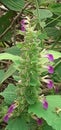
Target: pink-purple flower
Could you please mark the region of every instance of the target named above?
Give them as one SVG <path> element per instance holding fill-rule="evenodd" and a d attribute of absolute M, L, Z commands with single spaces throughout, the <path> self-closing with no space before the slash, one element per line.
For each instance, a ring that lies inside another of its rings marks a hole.
<path fill-rule="evenodd" d="M 49 62 L 47 65 L 43 65 L 43 67 L 47 69 L 49 73 L 53 74 L 54 73 L 54 69 L 53 66 L 49 65 Z M 49 59 L 49 61 L 54 61 L 54 58 L 52 54 L 46 54 L 41 57 L 45 57 Z"/>
<path fill-rule="evenodd" d="M 3 122 L 8 122 L 9 118 L 9 114 L 7 114 L 5 115 L 3 120 L 5 121 Z"/>
<path fill-rule="evenodd" d="M 51 79 L 43 78 L 42 77 L 42 81 L 46 83 L 48 88 L 50 89 L 54 87 L 54 84 L 52 80 Z"/>
<path fill-rule="evenodd" d="M 45 98 L 42 103 L 44 109 L 47 109 L 48 107 L 48 103 Z"/>
<path fill-rule="evenodd" d="M 30 19 L 28 18 L 30 17 L 25 17 L 25 18 L 21 20 L 21 29 L 22 31 L 26 31 L 29 26 Z"/>
<path fill-rule="evenodd" d="M 43 65 L 43 68 L 46 68 L 50 74 L 53 74 L 54 73 L 54 69 L 53 66 L 49 65 Z"/>
<path fill-rule="evenodd" d="M 47 87 L 51 89 L 52 87 L 53 89 L 54 84 L 52 80 L 48 79 L 47 80 Z"/>
<path fill-rule="evenodd" d="M 47 68 L 49 73 L 53 74 L 54 72 L 54 70 L 53 66 L 49 65 L 45 67 Z"/>
<path fill-rule="evenodd" d="M 26 30 L 25 21 L 25 19 L 22 19 L 21 22 L 21 30 L 24 31 Z"/>
<path fill-rule="evenodd" d="M 49 61 L 53 62 L 54 60 L 54 58 L 52 54 L 46 54 L 45 57 L 49 59 Z"/>
<path fill-rule="evenodd" d="M 13 103 L 8 109 L 6 116 L 5 114 L 3 121 L 4 119 L 4 122 L 8 122 L 9 118 L 11 117 L 12 113 L 17 106 L 16 103 Z"/>
<path fill-rule="evenodd" d="M 15 104 L 13 104 L 9 107 L 8 112 L 8 113 L 12 113 L 13 112 L 15 108 Z"/>
<path fill-rule="evenodd" d="M 41 118 L 37 118 L 37 123 L 38 125 L 42 125 L 43 123 L 43 119 Z"/>

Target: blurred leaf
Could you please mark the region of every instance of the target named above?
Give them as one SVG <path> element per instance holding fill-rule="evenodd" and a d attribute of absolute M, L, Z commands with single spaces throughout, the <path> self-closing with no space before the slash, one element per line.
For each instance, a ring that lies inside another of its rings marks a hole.
<path fill-rule="evenodd" d="M 61 15 L 61 4 L 59 3 L 53 3 L 55 4 L 50 4 L 49 8 L 50 6 L 49 10 L 50 9 L 53 13 L 60 15 Z"/>
<path fill-rule="evenodd" d="M 15 55 L 20 56 L 20 48 L 19 48 L 15 46 L 8 48 L 5 49 L 6 54 L 7 53 L 9 53 Z"/>
<path fill-rule="evenodd" d="M 54 129 L 46 123 L 44 123 L 43 127 L 42 125 L 42 130 L 56 130 Z"/>
<path fill-rule="evenodd" d="M 4 75 L 4 70 L 0 70 L 0 83 Z"/>
<path fill-rule="evenodd" d="M 52 17 L 53 14 L 52 14 L 50 10 L 44 9 L 39 9 L 39 19 L 41 20 Z M 35 10 L 34 9 L 33 14 L 38 17 L 37 10 Z"/>
<path fill-rule="evenodd" d="M 4 97 L 4 101 L 8 104 L 12 104 L 14 101 L 15 99 L 16 101 L 17 95 L 17 91 L 15 90 L 17 90 L 16 86 L 12 85 L 14 84 L 9 84 L 7 88 L 2 92 L 0 94 L 1 95 Z"/>
<path fill-rule="evenodd" d="M 0 0 L 1 4 L 2 3 L 11 10 L 18 11 L 19 11 L 23 8 L 24 4 L 24 0 L 15 0 L 17 1 L 13 0 Z"/>
<path fill-rule="evenodd" d="M 59 61 L 55 68 L 55 73 L 57 73 L 57 74 L 61 79 L 61 70 L 60 72 L 61 68 L 61 59 L 60 62 Z"/>
<path fill-rule="evenodd" d="M 38 37 L 40 40 L 47 39 L 48 39 L 47 33 L 45 32 L 43 32 L 39 34 Z"/>
<path fill-rule="evenodd" d="M 0 60 L 12 60 L 13 62 L 18 61 L 20 61 L 22 59 L 18 56 L 7 53 L 1 53 L 0 56 Z"/>
<path fill-rule="evenodd" d="M 8 12 L 4 14 L 6 15 L 1 16 L 0 19 L 0 35 L 8 28 L 12 20 L 15 15 L 13 11 L 8 11 Z M 8 31 L 2 39 L 2 41 L 10 40 L 12 35 L 12 30 L 10 31 Z"/>
<path fill-rule="evenodd" d="M 61 27 L 61 21 L 57 23 L 57 26 Z"/>
<path fill-rule="evenodd" d="M 45 30 L 46 32 L 48 37 L 50 37 L 55 40 L 61 36 L 61 30 L 56 29 L 58 28 L 52 27 L 46 27 Z"/>
<path fill-rule="evenodd" d="M 8 130 L 6 129 L 11 130 L 28 130 L 28 128 L 26 122 L 23 118 L 19 117 L 18 117 L 14 119 L 9 121 L 7 126 L 5 130 Z"/>
<path fill-rule="evenodd" d="M 56 110 L 56 108 L 60 108 L 61 110 L 61 96 L 57 95 L 51 95 L 46 97 L 47 100 L 49 105 L 47 110 L 43 109 L 42 104 L 41 102 L 36 103 L 32 105 L 30 105 L 28 112 L 31 113 L 38 115 L 36 116 L 40 118 L 42 117 L 45 121 L 46 119 L 46 121 L 48 124 L 48 125 L 53 127 L 53 129 L 60 130 L 61 130 L 61 113 L 60 111 L 57 115 Z"/>
<path fill-rule="evenodd" d="M 11 64 L 6 72 L 2 75 L 0 81 L 0 85 L 2 83 L 9 77 L 16 71 L 16 67 L 15 69 L 14 64 Z"/>
<path fill-rule="evenodd" d="M 38 3 L 41 4 L 47 4 L 52 3 L 56 0 L 38 0 Z"/>

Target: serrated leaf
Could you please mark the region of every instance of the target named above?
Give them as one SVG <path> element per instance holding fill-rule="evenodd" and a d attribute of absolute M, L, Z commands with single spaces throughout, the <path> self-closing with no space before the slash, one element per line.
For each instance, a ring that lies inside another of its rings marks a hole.
<path fill-rule="evenodd" d="M 57 95 L 50 95 L 52 96 L 47 96 L 46 98 L 48 102 L 49 105 L 47 110 L 43 109 L 41 102 L 39 102 L 30 106 L 29 109 L 29 111 L 27 112 L 35 114 L 40 118 L 42 117 L 45 121 L 46 119 L 46 121 L 48 124 L 49 125 L 53 127 L 53 129 L 60 130 L 61 130 L 61 111 L 57 114 L 56 112 L 56 108 L 60 108 L 61 109 L 61 96 Z"/>
<path fill-rule="evenodd" d="M 5 130 L 8 130 L 6 129 L 11 130 L 28 130 L 28 128 L 26 122 L 23 118 L 19 117 L 17 118 L 16 118 L 12 120 L 9 121 L 7 126 Z"/>
<path fill-rule="evenodd" d="M 34 104 L 36 102 L 37 98 L 37 92 L 35 87 L 27 87 L 25 91 L 25 97 L 26 101 L 30 104 Z"/>
<path fill-rule="evenodd" d="M 13 0 L 0 0 L 1 4 L 2 3 L 11 10 L 18 11 L 20 11 L 24 5 L 24 0 L 15 0 L 17 1 Z"/>
<path fill-rule="evenodd" d="M 17 97 L 17 91 L 16 93 L 17 88 L 12 84 L 9 84 L 7 88 L 2 92 L 0 94 L 1 95 L 4 97 L 4 101 L 8 104 L 10 104 L 14 102 L 14 101 Z"/>

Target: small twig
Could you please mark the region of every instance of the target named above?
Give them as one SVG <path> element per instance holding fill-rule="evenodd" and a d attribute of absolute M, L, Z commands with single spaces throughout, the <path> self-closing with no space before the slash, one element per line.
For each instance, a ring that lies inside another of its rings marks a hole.
<path fill-rule="evenodd" d="M 27 9 L 27 7 L 30 3 L 30 2 L 26 4 L 22 9 L 19 14 L 17 14 L 13 20 L 10 25 L 0 36 L 1 39 L 12 27 L 16 21 L 20 16 L 23 12 L 26 7 Z"/>

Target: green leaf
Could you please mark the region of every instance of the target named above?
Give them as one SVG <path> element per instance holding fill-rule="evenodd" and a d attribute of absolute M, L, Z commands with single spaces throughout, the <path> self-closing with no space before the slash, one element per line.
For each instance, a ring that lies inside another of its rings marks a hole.
<path fill-rule="evenodd" d="M 5 52 L 8 53 L 15 55 L 20 56 L 20 48 L 16 47 L 17 46 L 13 46 L 9 48 L 7 48 L 6 47 Z"/>
<path fill-rule="evenodd" d="M 25 91 L 25 97 L 26 101 L 30 104 L 34 104 L 37 100 L 37 91 L 35 87 L 27 87 Z"/>
<path fill-rule="evenodd" d="M 61 68 L 61 59 L 60 62 L 56 65 L 55 70 L 56 72 L 59 76 L 61 79 L 61 70 L 60 72 Z"/>
<path fill-rule="evenodd" d="M 8 28 L 12 20 L 15 15 L 13 11 L 8 11 L 7 14 L 6 12 L 4 16 L 3 14 L 0 18 L 0 35 Z M 6 36 L 2 36 L 4 37 L 0 40 L 4 41 L 11 40 L 11 37 L 13 33 L 11 29 L 10 31 L 9 31 L 4 35 Z"/>
<path fill-rule="evenodd" d="M 50 11 L 46 9 L 39 9 L 39 16 L 40 20 L 41 20 L 52 17 L 52 15 L 51 11 Z M 35 10 L 33 11 L 34 15 L 38 17 L 37 10 Z"/>
<path fill-rule="evenodd" d="M 28 128 L 26 122 L 23 118 L 19 117 L 17 118 L 16 118 L 12 120 L 9 121 L 7 126 L 5 130 L 28 130 Z"/>
<path fill-rule="evenodd" d="M 4 101 L 8 104 L 10 104 L 15 101 L 13 100 L 16 100 L 17 96 L 17 90 L 16 92 L 17 88 L 12 84 L 9 84 L 7 88 L 2 92 L 0 94 L 1 95 L 4 97 Z"/>
<path fill-rule="evenodd" d="M 7 53 L 1 53 L 0 56 L 0 60 L 12 60 L 14 63 L 10 65 L 8 69 L 4 74 L 0 80 L 0 83 L 4 82 L 7 78 L 13 74 L 16 70 L 19 70 L 20 61 L 23 60 L 18 56 Z"/>
<path fill-rule="evenodd" d="M 24 4 L 24 0 L 0 0 L 0 2 L 10 9 L 10 10 L 19 11 L 23 8 Z"/>
<path fill-rule="evenodd" d="M 61 68 L 61 60 L 57 60 L 55 64 L 55 71 L 52 77 L 53 77 L 54 81 L 57 82 L 61 83 L 61 70 L 60 72 Z"/>
<path fill-rule="evenodd" d="M 50 10 L 56 14 L 61 15 L 61 4 L 59 3 L 55 3 L 50 5 Z"/>
<path fill-rule="evenodd" d="M 2 83 L 9 77 L 16 71 L 16 67 L 15 69 L 14 64 L 11 64 L 7 71 L 2 75 L 1 76 L 0 83 Z"/>
<path fill-rule="evenodd" d="M 58 28 L 52 27 L 46 27 L 45 30 L 47 34 L 48 37 L 50 37 L 55 40 L 60 37 L 61 37 L 61 30 L 56 29 Z"/>
<path fill-rule="evenodd" d="M 54 129 L 46 123 L 44 123 L 43 127 L 42 125 L 42 130 L 56 130 Z"/>
<path fill-rule="evenodd" d="M 0 82 L 1 82 L 4 75 L 4 70 L 0 70 Z"/>
<path fill-rule="evenodd" d="M 38 1 L 40 5 L 43 4 L 41 5 L 46 4 L 51 4 L 49 3 L 56 1 L 54 0 L 38 0 Z"/>
<path fill-rule="evenodd" d="M 48 39 L 47 33 L 45 32 L 43 32 L 39 34 L 38 37 L 40 40 L 47 39 Z"/>
<path fill-rule="evenodd" d="M 13 62 L 18 61 L 20 61 L 22 59 L 18 56 L 7 53 L 1 53 L 0 56 L 0 60 L 12 60 Z"/>
<path fill-rule="evenodd" d="M 49 123 L 47 124 L 53 127 L 53 129 L 60 130 L 61 130 L 61 110 L 57 115 L 56 111 L 56 107 L 57 108 L 61 109 L 61 96 L 57 95 L 50 95 L 52 96 L 47 96 L 46 98 L 48 102 L 49 105 L 47 110 L 43 109 L 41 102 L 36 103 L 30 106 L 28 112 L 31 113 L 36 114 L 40 119 L 41 117 L 45 120 L 47 121 L 45 122 Z"/>

